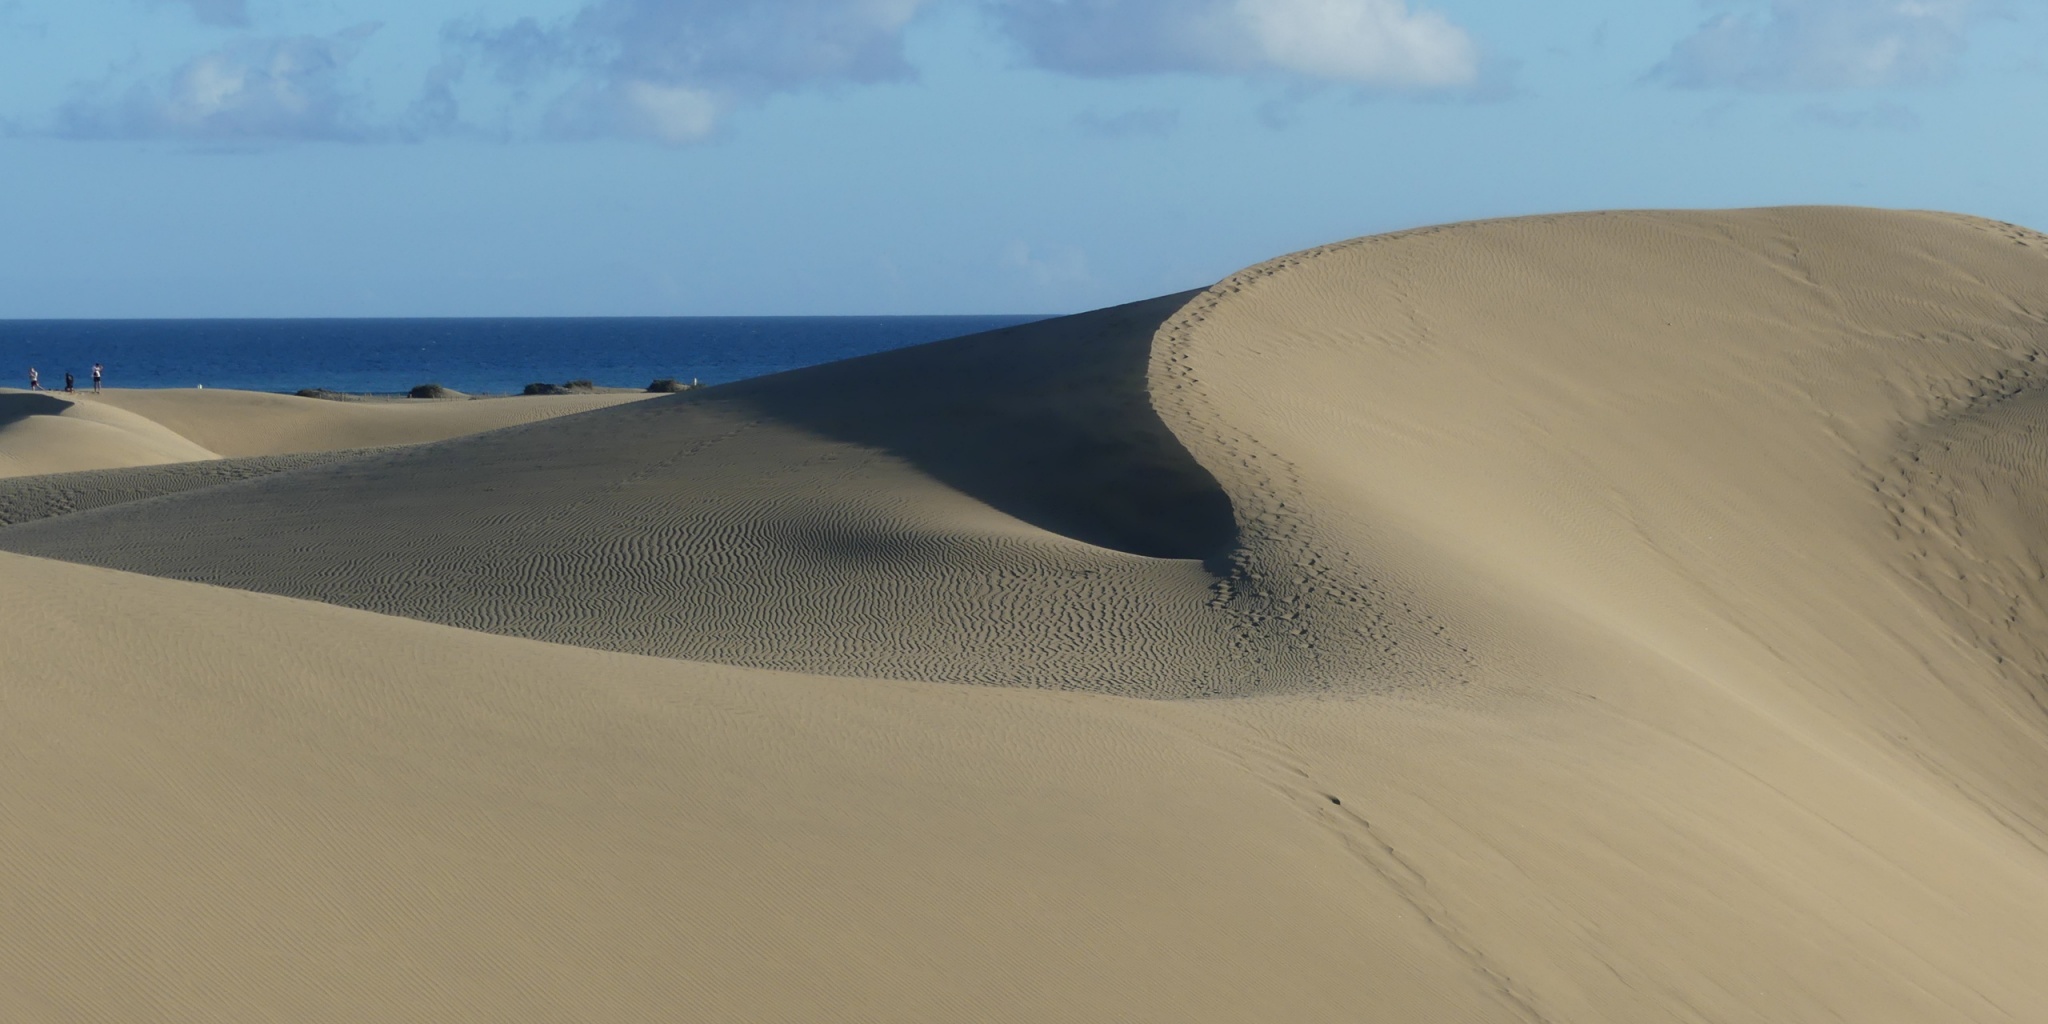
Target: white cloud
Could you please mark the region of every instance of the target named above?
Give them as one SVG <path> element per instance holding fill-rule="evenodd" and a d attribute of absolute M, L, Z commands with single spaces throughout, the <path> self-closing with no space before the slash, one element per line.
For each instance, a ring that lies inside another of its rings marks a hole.
<path fill-rule="evenodd" d="M 345 75 L 374 24 L 331 36 L 246 38 L 194 58 L 170 75 L 125 86 L 87 85 L 57 113 L 54 132 L 71 137 L 157 137 L 218 140 L 393 139 L 476 131 L 506 139 L 535 134 L 563 138 L 628 137 L 680 145 L 711 139 L 734 112 L 781 94 L 907 79 L 915 74 L 904 55 L 905 35 L 915 18 L 930 6 L 978 7 L 1039 66 L 1063 73 L 1100 76 L 1164 72 L 1271 75 L 1388 89 L 1435 90 L 1476 86 L 1480 61 L 1473 39 L 1451 21 L 1408 0 L 583 0 L 560 18 L 445 25 L 443 54 L 404 113 L 374 124 L 362 89 Z M 508 123 L 482 128 L 465 119 L 464 101 L 483 90 L 478 74 L 512 86 L 512 97 L 496 99 Z M 248 0 L 147 0 L 183 5 L 204 23 L 247 24 Z M 1171 115 L 1084 120 L 1082 129 L 1109 134 L 1171 130 Z"/>
<path fill-rule="evenodd" d="M 1387 88 L 1436 89 L 1470 87 L 1479 79 L 1479 50 L 1468 33 L 1438 13 L 1410 8 L 1406 0 L 994 0 L 998 19 L 1034 62 L 1051 70 L 1102 76 L 1163 72 L 1239 73 L 1282 72 L 1313 79 Z"/>
<path fill-rule="evenodd" d="M 527 18 L 504 28 L 451 30 L 450 39 L 478 55 L 502 77 L 532 89 L 554 83 L 556 90 L 545 122 L 551 134 L 572 137 L 625 134 L 675 144 L 706 139 L 730 110 L 780 92 L 905 78 L 912 73 L 902 54 L 902 32 L 927 0 L 784 0 L 778 3 L 734 3 L 727 0 L 596 0 L 569 18 L 550 24 Z"/>
<path fill-rule="evenodd" d="M 637 81 L 625 84 L 624 91 L 626 101 L 635 114 L 643 132 L 664 142 L 681 143 L 699 140 L 711 133 L 720 111 L 717 99 L 705 90 Z"/>
<path fill-rule="evenodd" d="M 450 29 L 449 39 L 505 79 L 549 97 L 544 126 L 550 134 L 567 137 L 624 135 L 685 144 L 709 137 L 730 112 L 778 93 L 906 78 L 913 74 L 903 55 L 903 34 L 920 10 L 949 0 L 783 0 L 742 4 L 731 0 L 593 0 L 572 16 L 551 23 L 529 18 L 500 27 Z M 1052 70 L 1090 76 L 1168 71 L 1235 74 L 1273 73 L 1385 88 L 1439 89 L 1472 86 L 1480 76 L 1477 46 L 1463 30 L 1435 12 L 1411 9 L 1407 0 L 950 0 L 983 4 L 1035 63 Z"/>
<path fill-rule="evenodd" d="M 1653 70 L 1651 77 L 1684 88 L 1724 87 L 1762 91 L 1820 91 L 1914 85 L 1940 80 L 1952 72 L 1966 46 L 1965 31 L 1985 11 L 1973 0 L 1772 0 L 1766 5 L 1750 5 L 1714 16 L 1675 47 L 1670 56 Z"/>
<path fill-rule="evenodd" d="M 193 59 L 163 79 L 138 83 L 114 98 L 89 94 L 76 97 L 59 111 L 56 128 L 59 135 L 86 138 L 174 138 L 223 141 L 271 139 L 361 139 L 373 134 L 358 120 L 358 103 L 344 79 L 344 71 L 379 25 L 368 23 L 328 37 L 301 36 L 249 39 Z"/>

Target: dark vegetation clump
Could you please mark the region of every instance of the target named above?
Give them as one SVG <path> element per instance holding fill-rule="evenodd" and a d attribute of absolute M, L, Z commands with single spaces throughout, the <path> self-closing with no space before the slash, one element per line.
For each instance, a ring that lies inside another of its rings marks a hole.
<path fill-rule="evenodd" d="M 594 381 L 587 379 L 580 379 L 567 382 L 564 386 L 570 392 L 591 392 L 596 390 L 597 386 Z"/>
<path fill-rule="evenodd" d="M 438 383 L 428 383 L 413 387 L 409 392 L 409 397 L 417 399 L 436 399 L 458 397 L 457 393 Z"/>
<path fill-rule="evenodd" d="M 314 398 L 319 399 L 332 398 L 336 393 L 324 388 L 305 388 L 299 390 L 295 393 L 297 397 Z"/>
<path fill-rule="evenodd" d="M 540 382 L 526 384 L 521 394 L 528 396 L 541 395 L 554 395 L 569 394 L 569 389 L 562 385 Z"/>
<path fill-rule="evenodd" d="M 702 386 L 695 382 L 685 383 L 673 378 L 656 379 L 648 386 L 646 390 L 653 393 L 678 393 L 693 390 Z"/>

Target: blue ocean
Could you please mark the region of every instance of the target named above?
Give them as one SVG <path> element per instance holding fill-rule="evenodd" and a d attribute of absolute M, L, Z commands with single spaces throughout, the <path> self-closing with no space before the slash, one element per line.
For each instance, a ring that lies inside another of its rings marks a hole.
<path fill-rule="evenodd" d="M 39 369 L 44 387 L 60 387 L 67 370 L 84 386 L 95 361 L 106 366 L 106 386 L 149 388 L 198 386 L 279 392 L 316 388 L 355 393 L 400 393 L 429 382 L 473 394 L 517 394 L 526 384 L 590 380 L 602 386 L 644 387 L 659 377 L 722 383 L 1040 320 L 1040 316 L 986 316 L 194 320 L 0 320 L 0 386 L 26 387 L 29 367 Z"/>

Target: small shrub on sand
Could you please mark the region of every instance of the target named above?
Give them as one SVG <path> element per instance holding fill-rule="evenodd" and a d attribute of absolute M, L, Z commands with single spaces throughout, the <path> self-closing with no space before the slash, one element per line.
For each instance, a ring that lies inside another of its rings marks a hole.
<path fill-rule="evenodd" d="M 587 392 L 596 390 L 597 386 L 592 380 L 584 379 L 568 381 L 564 386 L 568 391 L 580 391 Z"/>
<path fill-rule="evenodd" d="M 457 393 L 437 383 L 429 383 L 413 387 L 409 393 L 409 397 L 417 399 L 435 399 L 457 397 Z"/>
<path fill-rule="evenodd" d="M 653 381 L 646 390 L 653 393 L 678 393 L 695 389 L 701 386 L 694 382 L 685 383 L 673 378 L 665 378 Z"/>
<path fill-rule="evenodd" d="M 561 385 L 549 383 L 537 382 L 526 385 L 521 393 L 526 396 L 545 395 L 559 395 L 569 393 L 568 388 Z"/>

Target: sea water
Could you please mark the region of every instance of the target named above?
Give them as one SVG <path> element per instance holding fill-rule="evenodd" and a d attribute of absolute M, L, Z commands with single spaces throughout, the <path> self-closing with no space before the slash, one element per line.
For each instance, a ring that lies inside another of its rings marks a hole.
<path fill-rule="evenodd" d="M 360 393 L 400 393 L 429 382 L 472 394 L 518 393 L 526 384 L 590 380 L 602 386 L 643 387 L 658 378 L 724 383 L 1029 322 L 1041 316 L 818 317 L 195 320 L 0 320 L 0 386 L 26 387 L 29 367 L 39 369 L 44 387 L 59 388 L 67 370 L 86 388 L 94 362 L 104 364 L 109 387 L 207 387 L 282 392 L 311 388 Z"/>

